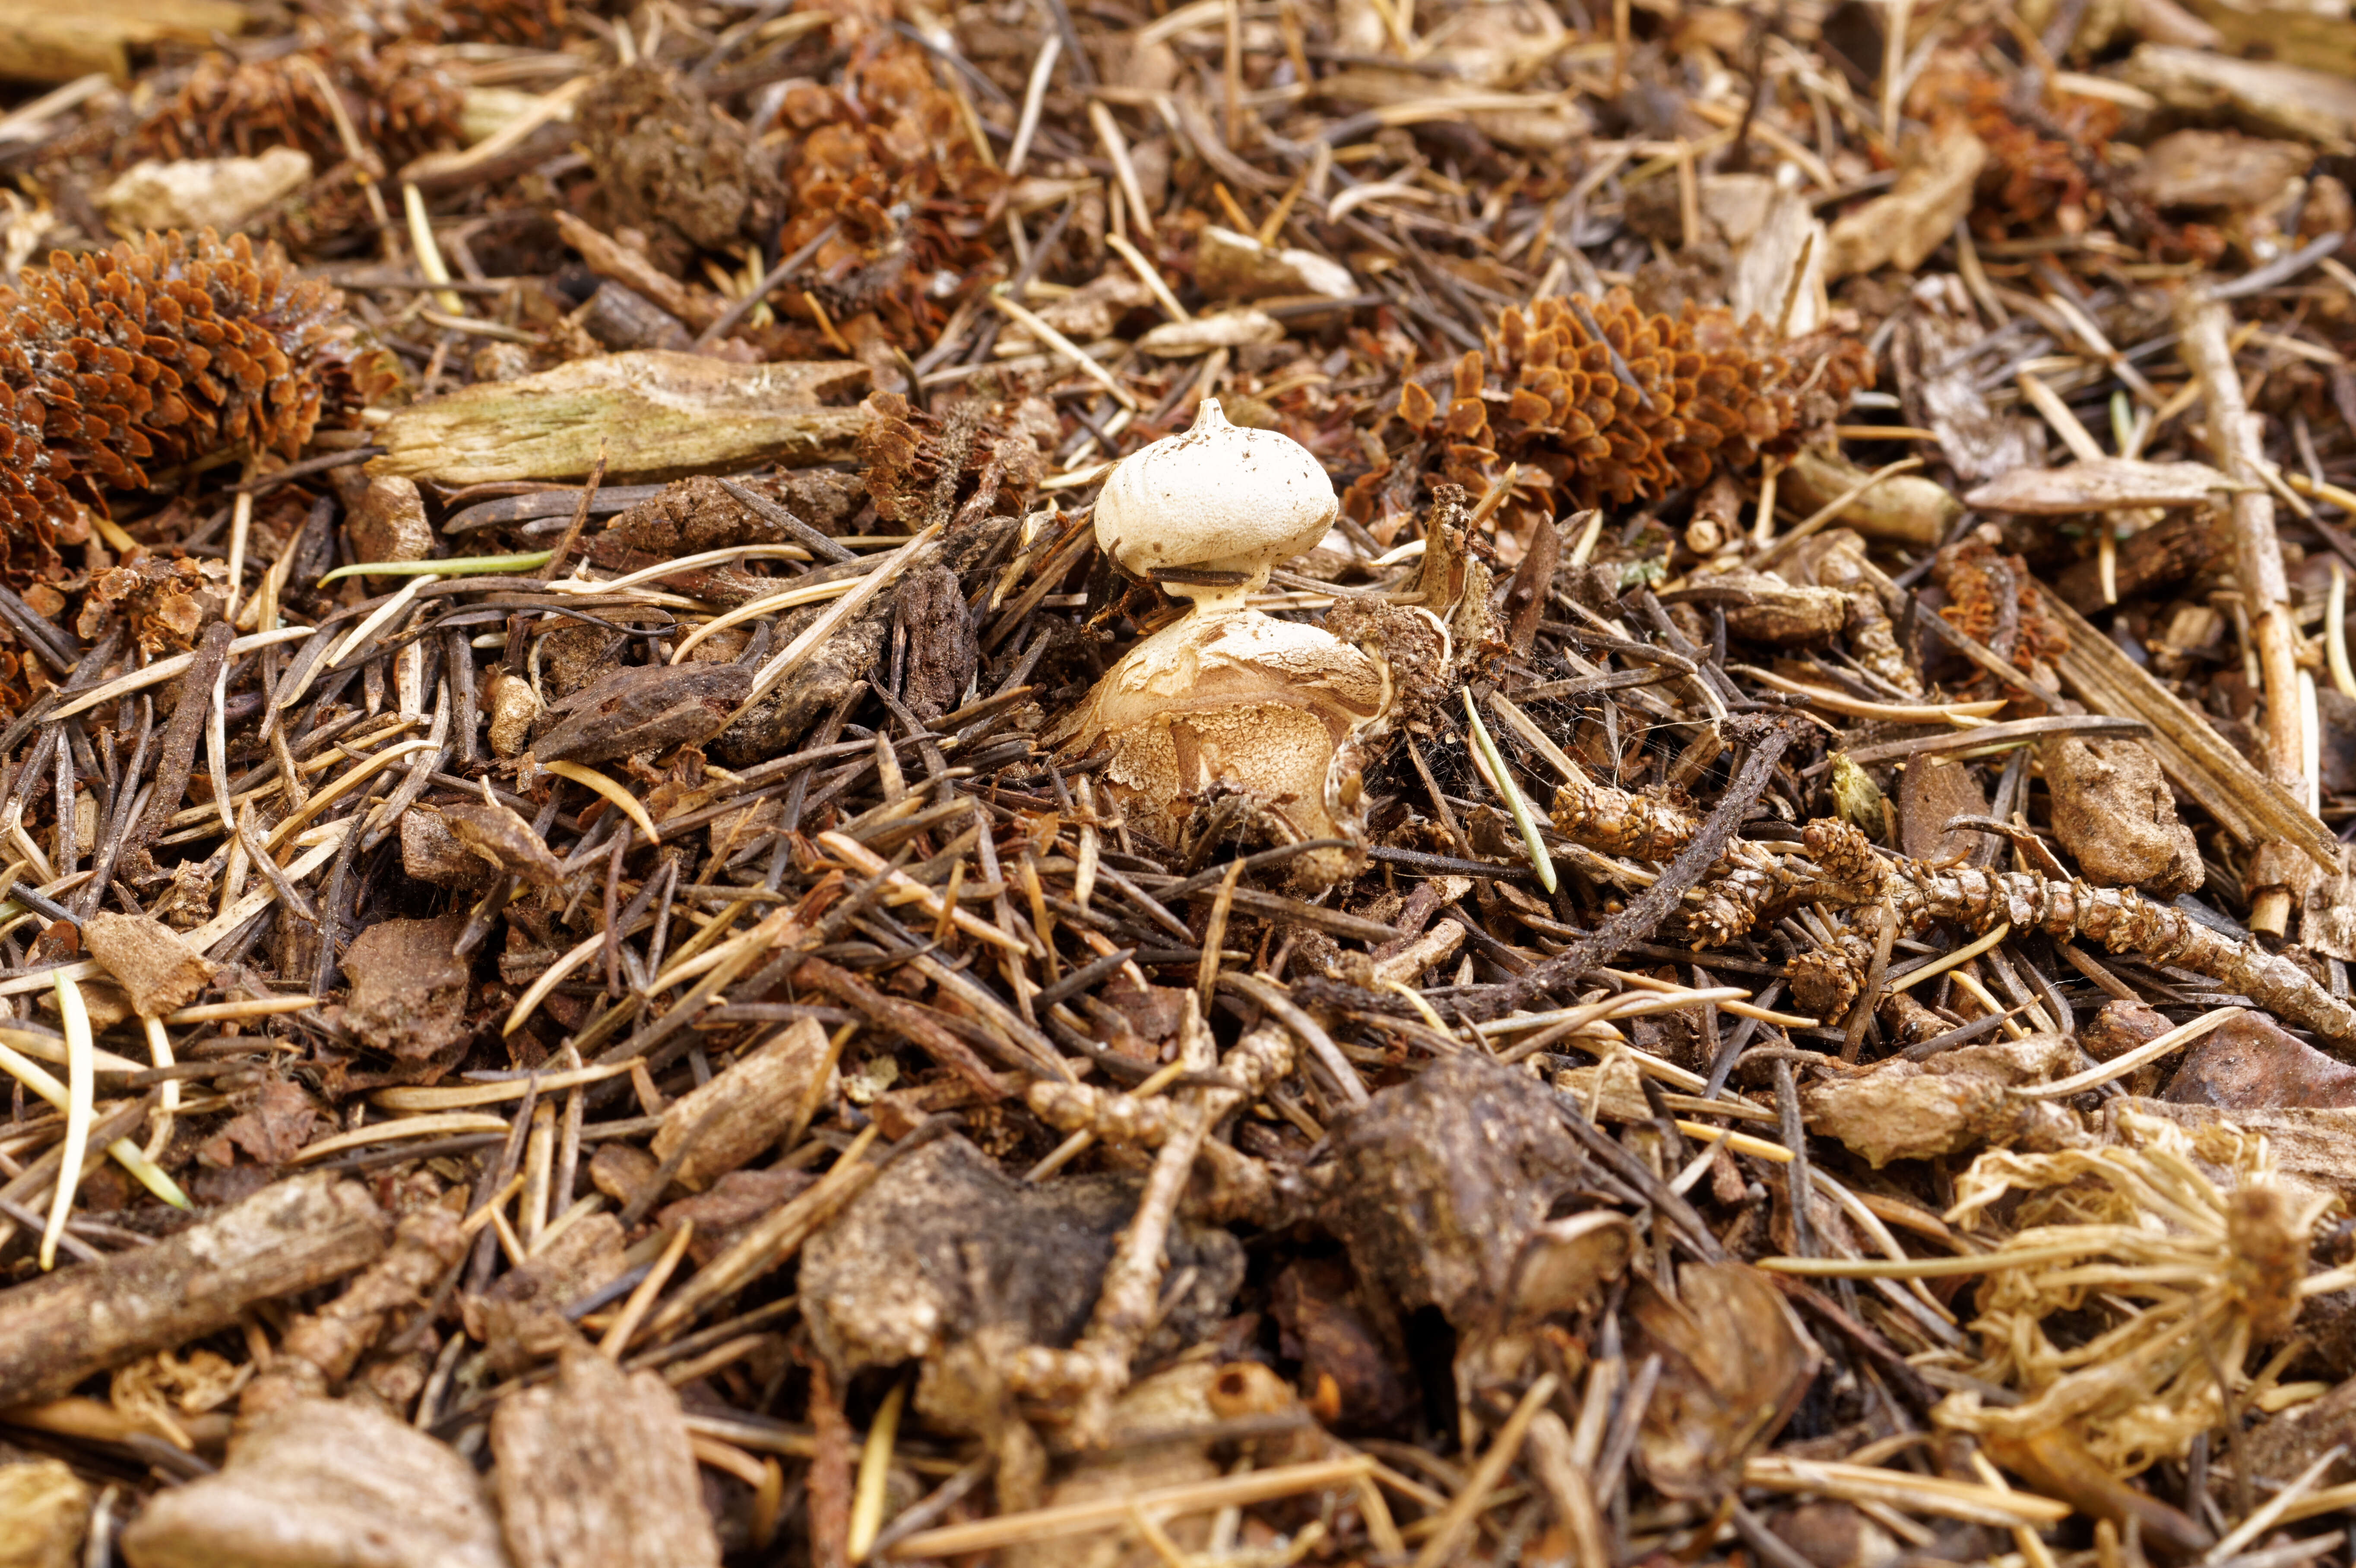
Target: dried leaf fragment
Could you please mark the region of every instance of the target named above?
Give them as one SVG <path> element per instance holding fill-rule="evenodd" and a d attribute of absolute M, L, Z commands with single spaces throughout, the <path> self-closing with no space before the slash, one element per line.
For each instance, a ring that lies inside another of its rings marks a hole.
<path fill-rule="evenodd" d="M 2229 478 L 2208 464 L 2191 461 L 2158 462 L 2116 458 L 2086 459 L 2062 468 L 2020 468 L 2008 471 L 1966 494 L 1965 502 L 1974 508 L 2044 516 L 2102 510 L 2188 507 L 2212 501 L 2234 487 Z"/>
<path fill-rule="evenodd" d="M 2201 887 L 2204 875 L 2198 843 L 2176 812 L 2174 796 L 2148 747 L 2137 740 L 2055 737 L 2040 746 L 2040 760 L 2052 800 L 2052 824 L 2057 837 L 2090 881 L 2104 886 L 2135 885 L 2164 900 Z"/>
<path fill-rule="evenodd" d="M 421 808 L 439 816 L 456 843 L 498 873 L 518 875 L 537 886 L 553 886 L 562 879 L 562 865 L 526 819 L 500 801 L 464 802 Z"/>
<path fill-rule="evenodd" d="M 1664 1371 L 1639 1430 L 1638 1451 L 1647 1477 L 1668 1497 L 1697 1499 L 1722 1497 L 1740 1482 L 1744 1460 L 1764 1448 L 1793 1413 L 1816 1371 L 1820 1358 L 1772 1280 L 1745 1264 L 1693 1264 L 1678 1270 L 1678 1296 L 1672 1299 L 1647 1285 L 1632 1291 L 1630 1312 L 1639 1334 L 1633 1354 L 1660 1353 Z"/>
<path fill-rule="evenodd" d="M 468 1031 L 464 1015 L 469 967 L 451 952 L 465 917 L 463 910 L 438 920 L 386 920 L 367 928 L 345 953 L 341 964 L 352 985 L 343 1013 L 345 1024 L 366 1043 L 406 1061 L 428 1059 L 465 1038 Z"/>
<path fill-rule="evenodd" d="M 484 1484 L 455 1451 L 398 1419 L 358 1402 L 305 1399 L 265 1415 L 241 1433 L 220 1471 L 154 1496 L 123 1532 L 120 1544 L 133 1568 L 216 1568 L 233 1562 L 252 1568 L 315 1568 L 327 1563 L 367 1564 L 367 1568 L 509 1568 L 495 1512 Z"/>
<path fill-rule="evenodd" d="M 217 968 L 177 933 L 155 919 L 102 912 L 83 923 L 82 937 L 93 958 L 124 988 L 135 1014 L 157 1019 L 188 1005 L 212 980 Z"/>
<path fill-rule="evenodd" d="M 515 1568 L 569 1568 L 661 1563 L 681 1568 L 718 1568 L 721 1550 L 708 1513 L 677 1393 L 653 1371 L 626 1375 L 607 1357 L 584 1348 L 562 1356 L 554 1386 L 529 1389 L 501 1401 L 490 1422 L 494 1474 L 504 1535 Z"/>
<path fill-rule="evenodd" d="M 1136 340 L 1136 348 L 1157 357 L 1178 358 L 1203 354 L 1214 349 L 1280 341 L 1285 335 L 1283 324 L 1258 309 L 1236 309 L 1197 316 L 1186 322 L 1167 322 L 1150 329 Z"/>
<path fill-rule="evenodd" d="M 1986 145 L 1958 119 L 1909 143 L 1909 157 L 1893 189 L 1837 219 L 1831 227 L 1827 276 L 1837 278 L 1889 265 L 1912 272 L 1952 235 L 1955 224 L 1970 211 L 1976 182 L 1989 155 Z"/>
<path fill-rule="evenodd" d="M 1801 1094 L 1810 1128 L 1838 1140 L 1879 1168 L 1896 1159 L 1925 1159 L 1985 1146 L 2003 1147 L 2018 1145 L 2049 1150 L 2086 1141 L 2074 1114 L 2051 1102 L 2020 1099 L 2008 1092 L 2016 1085 L 2043 1082 L 2075 1066 L 2077 1053 L 2071 1040 L 2061 1035 L 2032 1035 L 2019 1041 L 1966 1046 L 1940 1053 L 1922 1062 L 1891 1059 L 1865 1074 L 1812 1083 Z"/>
<path fill-rule="evenodd" d="M 138 163 L 92 196 L 93 202 L 117 232 L 129 236 L 168 229 L 234 231 L 258 212 L 311 182 L 313 160 L 301 150 L 278 146 L 256 156 Z"/>
<path fill-rule="evenodd" d="M 6 1539 L 0 1541 L 0 1568 L 72 1568 L 80 1563 L 92 1502 L 91 1489 L 69 1467 L 59 1459 L 41 1457 L 0 1466 L 0 1520 L 6 1523 Z"/>

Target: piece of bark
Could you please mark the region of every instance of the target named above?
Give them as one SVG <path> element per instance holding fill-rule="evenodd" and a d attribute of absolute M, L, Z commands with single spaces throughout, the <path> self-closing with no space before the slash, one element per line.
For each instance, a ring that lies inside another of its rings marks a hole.
<path fill-rule="evenodd" d="M 905 631 L 907 654 L 902 697 L 917 719 L 927 723 L 958 707 L 975 674 L 980 654 L 972 617 L 955 572 L 937 560 L 906 572 L 894 593 L 895 624 Z"/>
<path fill-rule="evenodd" d="M 413 810 L 401 816 L 400 831 L 403 873 L 412 880 L 441 887 L 477 889 L 487 885 L 496 874 L 488 864 L 455 837 L 446 821 L 437 811 Z"/>
<path fill-rule="evenodd" d="M 1976 182 L 1988 155 L 1987 146 L 1957 120 L 1929 136 L 1915 138 L 1894 187 L 1837 219 L 1830 228 L 1826 276 L 1837 278 L 1890 264 L 1911 273 L 1953 233 L 1954 224 L 1970 210 Z"/>
<path fill-rule="evenodd" d="M 65 1464 L 54 1458 L 39 1458 L 22 1463 L 0 1465 L 0 1568 L 74 1568 L 80 1562 L 92 1502 L 90 1488 Z"/>
<path fill-rule="evenodd" d="M 2122 1095 L 2105 1103 L 2104 1115 L 2107 1120 L 2125 1110 L 2157 1115 L 2193 1129 L 2227 1124 L 2244 1133 L 2264 1135 L 2273 1154 L 2277 1177 L 2286 1183 L 2338 1198 L 2344 1207 L 2356 1205 L 2356 1108 L 2328 1106 L 2289 1106 L 2278 1108 L 2229 1110 L 2162 1099 Z"/>
<path fill-rule="evenodd" d="M 371 477 L 346 526 L 354 558 L 359 562 L 405 562 L 426 559 L 432 552 L 434 538 L 420 491 L 412 480 L 399 475 L 380 475 Z M 388 580 L 371 577 L 372 590 L 381 591 Z"/>
<path fill-rule="evenodd" d="M 0 1408 L 63 1395 L 86 1377 L 155 1349 L 179 1345 L 228 1327 L 255 1304 L 317 1287 L 367 1266 L 384 1252 L 393 1227 L 360 1184 L 316 1174 L 276 1181 L 233 1208 L 150 1246 L 118 1253 L 0 1293 Z"/>
<path fill-rule="evenodd" d="M 1994 863 L 2000 847 L 1994 837 L 1967 827 L 1949 832 L 1945 825 L 1959 816 L 1987 816 L 1990 803 L 1970 766 L 1925 755 L 1911 761 L 1900 780 L 1897 805 L 1900 847 L 1912 858 L 1937 862 L 1957 861 L 1984 867 Z"/>
<path fill-rule="evenodd" d="M 2233 133 L 2186 128 L 2160 137 L 2146 147 L 2144 157 L 2128 176 L 2127 187 L 2157 208 L 2236 208 L 2259 211 L 2272 205 L 2290 180 L 2305 171 L 2314 158 L 2314 150 L 2303 144 L 2245 137 Z"/>
<path fill-rule="evenodd" d="M 210 708 L 210 693 L 235 633 L 229 622 L 219 619 L 208 625 L 198 640 L 190 667 L 177 683 L 175 703 L 158 751 L 149 806 L 126 837 L 117 859 L 132 882 L 144 888 L 166 880 L 171 874 L 155 867 L 148 848 L 180 805 L 191 773 L 196 746 L 202 737 Z"/>
<path fill-rule="evenodd" d="M 748 506 L 720 481 L 705 475 L 678 480 L 612 517 L 602 538 L 659 560 L 740 544 L 789 544 L 803 541 L 774 515 L 766 516 Z M 830 536 L 847 530 L 867 496 L 856 475 L 812 468 L 730 483 Z"/>
<path fill-rule="evenodd" d="M 2204 878 L 2197 840 L 2178 815 L 2173 795 L 2151 751 L 2139 741 L 2056 737 L 2042 744 L 2040 759 L 2051 797 L 2051 823 L 2060 846 L 2076 859 L 2082 874 L 2099 886 L 2136 886 L 2164 900 L 2199 889 Z"/>
<path fill-rule="evenodd" d="M 374 1343 L 392 1312 L 422 1303 L 431 1295 L 438 1279 L 462 1257 L 468 1239 L 454 1214 L 434 1205 L 412 1212 L 398 1221 L 393 1246 L 334 1300 L 297 1320 L 286 1331 L 270 1365 L 247 1384 L 241 1397 L 240 1413 L 249 1421 L 305 1398 L 321 1396 L 340 1386 L 364 1352 Z"/>
<path fill-rule="evenodd" d="M 646 1183 L 651 1180 L 659 1169 L 659 1162 L 644 1149 L 619 1140 L 602 1141 L 589 1161 L 589 1177 L 595 1189 L 623 1207 L 637 1200 Z"/>
<path fill-rule="evenodd" d="M 2173 1103 L 2215 1106 L 2227 1112 L 2292 1107 L 2315 1108 L 2356 1108 L 2356 1067 L 2340 1061 L 2306 1044 L 2261 1015 L 2244 1012 L 2221 1024 L 2187 1056 L 2161 1096 Z"/>
<path fill-rule="evenodd" d="M 509 1568 L 487 1488 L 457 1452 L 387 1413 L 354 1402 L 307 1399 L 264 1416 L 237 1435 L 222 1470 L 155 1495 L 119 1538 L 123 1556 L 134 1568 Z"/>
<path fill-rule="evenodd" d="M 1919 475 L 1901 474 L 1887 477 L 1851 502 L 1839 517 L 1840 524 L 1869 539 L 1922 549 L 1937 547 L 1964 508 L 1943 485 Z M 1791 507 L 1809 513 L 1835 500 L 1868 478 L 1867 473 L 1843 458 L 1804 448 L 1783 472 L 1780 484 Z"/>
<path fill-rule="evenodd" d="M 2078 1040 L 2083 1051 L 2098 1061 L 2112 1060 L 2154 1040 L 2173 1027 L 2165 1016 L 2141 1002 L 2116 997 L 2105 1003 L 2078 1029 Z"/>
<path fill-rule="evenodd" d="M 717 735 L 751 688 L 753 671 L 742 666 L 691 663 L 680 666 L 635 666 L 620 668 L 544 711 L 546 726 L 531 742 L 531 753 L 542 762 L 567 761 L 593 764 L 637 752 L 699 743 Z"/>
<path fill-rule="evenodd" d="M 2226 476 L 2208 464 L 2191 461 L 2157 462 L 2115 458 L 2087 459 L 2064 467 L 2014 469 L 1967 493 L 1965 503 L 1976 508 L 2040 516 L 2056 516 L 2099 510 L 2192 507 L 2207 503 L 2233 487 Z"/>
<path fill-rule="evenodd" d="M 2193 576 L 2231 552 L 2232 539 L 2224 512 L 2206 507 L 2173 512 L 2118 544 L 2113 578 L 2118 601 L 2126 602 Z M 2059 596 L 2082 614 L 2093 614 L 2104 608 L 2099 560 L 2091 556 L 2062 570 L 2052 584 Z"/>
<path fill-rule="evenodd" d="M 2190 114 L 2226 117 L 2251 130 L 2324 144 L 2345 144 L 2356 126 L 2356 84 L 2346 78 L 2276 60 L 2239 59 L 2224 54 L 2167 45 L 2140 45 L 2118 73 L 2126 82 L 2156 95 L 2166 107 Z"/>
<path fill-rule="evenodd" d="M 389 920 L 369 927 L 348 949 L 340 963 L 352 986 L 342 1013 L 344 1024 L 366 1044 L 407 1061 L 429 1058 L 464 1038 L 468 1029 L 465 1016 L 469 965 L 451 951 L 465 920 L 463 910 L 437 920 Z"/>
<path fill-rule="evenodd" d="M 527 1390 L 501 1401 L 491 1421 L 494 1476 L 507 1544 L 516 1568 L 717 1568 L 721 1550 L 702 1498 L 678 1396 L 657 1372 L 626 1375 L 606 1357 L 584 1349 L 564 1356 L 554 1385 Z"/>
<path fill-rule="evenodd" d="M 750 1162 L 783 1136 L 798 1115 L 818 1073 L 827 1068 L 828 1034 L 816 1020 L 805 1018 L 735 1061 L 666 1108 L 651 1147 L 658 1160 L 667 1161 L 685 1143 L 689 1149 L 676 1170 L 676 1180 L 691 1191 L 702 1191 L 718 1178 Z"/>
<path fill-rule="evenodd" d="M 562 480 L 586 476 L 605 451 L 609 479 L 646 479 L 701 471 L 731 470 L 766 461 L 795 466 L 849 459 L 867 417 L 860 409 L 827 405 L 864 392 L 869 368 L 857 361 L 791 362 L 739 365 L 690 354 L 643 350 L 573 361 L 546 372 L 507 382 L 477 386 L 398 411 L 377 433 L 386 453 L 369 464 L 370 475 L 396 475 L 453 486 L 523 479 Z"/>
<path fill-rule="evenodd" d="M 1739 570 L 1692 579 L 1685 588 L 1660 595 L 1664 603 L 1692 603 L 1723 605 L 1730 635 L 1779 647 L 1821 645 L 1838 635 L 1848 620 L 1849 598 L 1836 588 L 1795 585 L 1774 574 Z"/>
<path fill-rule="evenodd" d="M 583 311 L 581 320 L 584 329 L 603 347 L 612 350 L 651 349 L 688 352 L 693 341 L 678 317 L 626 285 L 608 279 L 600 283 Z"/>
<path fill-rule="evenodd" d="M 134 1012 L 143 1017 L 162 1017 L 188 1005 L 210 982 L 218 968 L 168 926 L 152 918 L 103 912 L 91 915 L 82 925 L 82 939 L 91 955 L 123 987 Z"/>
<path fill-rule="evenodd" d="M 128 50 L 169 41 L 203 48 L 218 35 L 236 35 L 243 30 L 251 16 L 243 6 L 222 0 L 92 0 L 91 4 L 64 9 L 27 0 L 0 0 L 0 77 L 34 82 L 65 83 L 92 73 L 104 73 L 119 82 L 129 80 Z"/>
<path fill-rule="evenodd" d="M 1968 481 L 1987 480 L 2015 467 L 2042 464 L 2045 427 L 2036 418 L 1994 409 L 1976 379 L 1974 349 L 1987 336 L 1956 279 L 1954 288 L 1919 283 L 1913 292 L 1916 307 L 1903 315 L 1890 348 L 1902 412 L 1908 422 L 1935 432 L 1941 452 L 1960 478 Z"/>
<path fill-rule="evenodd" d="M 423 807 L 423 812 L 439 817 L 453 841 L 496 873 L 517 875 L 535 886 L 554 886 L 562 877 L 562 864 L 525 817 L 502 803 L 495 800 Z"/>
<path fill-rule="evenodd" d="M 541 714 L 541 706 L 530 682 L 499 667 L 493 668 L 486 689 L 488 741 L 494 755 L 507 760 L 520 755 Z"/>

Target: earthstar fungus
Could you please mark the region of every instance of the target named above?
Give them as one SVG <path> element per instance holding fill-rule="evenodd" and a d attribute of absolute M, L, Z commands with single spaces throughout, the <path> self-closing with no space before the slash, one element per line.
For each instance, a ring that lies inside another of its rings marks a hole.
<path fill-rule="evenodd" d="M 1115 468 L 1096 507 L 1098 541 L 1122 572 L 1149 579 L 1191 604 L 1185 616 L 1132 647 L 1049 738 L 1067 760 L 1106 752 L 1101 780 L 1133 824 L 1173 845 L 1199 801 L 1224 791 L 1247 798 L 1261 830 L 1281 842 L 1340 838 L 1355 848 L 1363 835 L 1360 776 L 1367 745 L 1379 736 L 1398 701 L 1388 661 L 1316 625 L 1274 618 L 1247 605 L 1278 561 L 1318 544 L 1339 514 L 1333 483 L 1309 451 L 1281 433 L 1231 425 L 1215 399 L 1205 399 L 1192 428 L 1143 447 Z M 1346 872 L 1353 849 L 1312 849 L 1294 862 L 1297 880 L 1322 887 Z"/>

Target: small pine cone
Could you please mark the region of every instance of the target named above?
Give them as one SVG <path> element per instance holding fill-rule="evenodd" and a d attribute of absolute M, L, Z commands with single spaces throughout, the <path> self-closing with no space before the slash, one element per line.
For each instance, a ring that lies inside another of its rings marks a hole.
<path fill-rule="evenodd" d="M 1676 319 L 1642 313 L 1626 289 L 1615 287 L 1602 300 L 1543 298 L 1528 311 L 1506 307 L 1483 352 L 1467 353 L 1457 364 L 1446 405 L 1419 381 L 1404 387 L 1396 412 L 1411 432 L 1443 445 L 1445 476 L 1477 491 L 1501 457 L 1553 476 L 1564 509 L 1648 500 L 1707 480 L 1717 467 L 1748 467 L 1765 450 L 1780 450 L 1844 405 L 1850 391 L 1871 381 L 1871 363 L 1853 342 L 1833 336 L 1775 347 L 1769 326 L 1756 318 L 1739 326 L 1728 311 L 1685 309 Z"/>
<path fill-rule="evenodd" d="M 1794 954 L 1784 968 L 1793 1001 L 1802 1010 L 1827 1021 L 1846 1019 L 1861 988 L 1864 970 L 1870 964 L 1872 946 L 1853 935 L 1845 935 L 1840 949 L 1811 948 Z"/>
<path fill-rule="evenodd" d="M 548 48 L 559 43 L 567 16 L 566 0 L 444 0 L 430 7 L 420 32 L 451 43 L 498 43 L 532 48 Z"/>
<path fill-rule="evenodd" d="M 323 422 L 345 423 L 384 381 L 378 355 L 358 352 L 337 292 L 321 283 L 294 278 L 280 256 L 257 253 L 242 235 L 224 244 L 209 230 L 199 236 L 155 235 L 104 251 L 53 255 L 48 270 L 23 273 L 24 293 L 0 290 L 0 528 L 6 540 L 5 574 L 19 581 L 55 571 L 54 533 L 76 497 L 101 505 L 106 489 L 145 487 L 149 460 L 175 462 L 237 440 L 293 457 Z"/>
<path fill-rule="evenodd" d="M 1753 868 L 1744 867 L 1700 883 L 1687 898 L 1676 926 L 1676 933 L 1697 949 L 1716 948 L 1748 933 L 1757 923 L 1761 913 L 1779 889 L 1776 880 Z"/>
<path fill-rule="evenodd" d="M 1809 857 L 1836 882 L 1856 885 L 1861 891 L 1879 886 L 1882 870 L 1869 840 L 1854 826 L 1835 816 L 1812 819 L 1804 829 L 1803 841 Z"/>
<path fill-rule="evenodd" d="M 12 583 L 55 578 L 62 569 L 55 546 L 58 525 L 70 515 L 70 503 L 59 479 L 71 469 L 53 460 L 43 438 L 44 414 L 38 399 L 22 389 L 22 350 L 14 344 L 0 343 L 0 574 Z"/>
<path fill-rule="evenodd" d="M 323 169 L 348 155 L 331 92 L 359 135 L 393 164 L 456 143 L 465 89 L 439 51 L 428 45 L 402 42 L 376 49 L 355 34 L 294 54 L 242 63 L 220 53 L 204 56 L 181 89 L 127 139 L 116 155 L 121 164 L 141 157 L 186 158 L 252 154 L 282 144 L 307 152 Z"/>
<path fill-rule="evenodd" d="M 1671 804 L 1580 779 L 1558 786 L 1550 811 L 1554 827 L 1567 837 L 1599 852 L 1657 862 L 1672 859 L 1691 839 L 1698 826 L 1691 814 Z"/>

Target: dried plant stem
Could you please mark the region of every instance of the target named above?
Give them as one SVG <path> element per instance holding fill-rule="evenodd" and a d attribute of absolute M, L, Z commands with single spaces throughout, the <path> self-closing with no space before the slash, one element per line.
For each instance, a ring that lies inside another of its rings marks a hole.
<path fill-rule="evenodd" d="M 2356 1008 L 2336 997 L 2288 960 L 2212 931 L 2175 908 L 2152 903 L 2132 890 L 1964 868 L 1938 869 L 1914 860 L 1883 861 L 1856 828 L 1834 819 L 1818 819 L 1804 831 L 1805 847 L 1837 880 L 1804 890 L 1803 896 L 1851 904 L 1878 901 L 1886 883 L 1901 918 L 1916 926 L 1951 921 L 1981 933 L 2006 921 L 2018 932 L 2040 931 L 2061 939 L 2085 935 L 2115 953 L 2133 953 L 2153 963 L 2180 965 L 2214 976 L 2291 1024 L 2308 1029 L 2344 1051 L 2356 1049 Z"/>
<path fill-rule="evenodd" d="M 323 1176 L 304 1176 L 273 1183 L 245 1202 L 153 1245 L 71 1269 L 9 1293 L 0 1314 L 0 1407 L 56 1397 L 95 1372 L 151 1350 L 179 1345 L 227 1327 L 255 1304 L 316 1287 L 370 1264 L 385 1249 L 391 1227 L 361 1186 Z"/>
<path fill-rule="evenodd" d="M 90 1022 L 78 985 L 60 972 L 55 983 L 67 1045 L 68 1065 L 68 1100 L 62 1158 L 39 1248 L 39 1265 L 45 1273 L 54 1267 L 57 1246 L 70 1215 L 94 1114 L 93 1096 L 92 1038 Z"/>
<path fill-rule="evenodd" d="M 1243 1473 L 1212 1481 L 1195 1482 L 941 1527 L 905 1537 L 885 1553 L 890 1560 L 944 1558 L 995 1550 L 1006 1545 L 1044 1541 L 1098 1529 L 1125 1520 L 1133 1506 L 1155 1515 L 1204 1511 L 1351 1485 L 1377 1468 L 1374 1460 L 1364 1456 Z"/>
<path fill-rule="evenodd" d="M 1160 1297 L 1168 1235 L 1210 1127 L 1290 1072 L 1295 1055 L 1290 1035 L 1282 1026 L 1268 1023 L 1248 1033 L 1218 1065 L 1234 1087 L 1195 1089 L 1173 1115 L 1169 1102 L 1145 1102 L 1164 1112 L 1167 1133 L 1105 1278 L 1088 1328 L 1068 1351 L 1033 1348 L 1019 1353 L 1012 1377 L 1031 1394 L 1063 1397 L 1076 1403 L 1072 1436 L 1084 1448 L 1104 1442 L 1116 1396 L 1128 1385 L 1130 1363 L 1153 1323 Z M 1192 1072 L 1207 1072 L 1213 1064 L 1211 1033 L 1190 993 L 1180 1030 L 1181 1058 Z"/>
<path fill-rule="evenodd" d="M 2264 689 L 2266 771 L 2276 783 L 2303 800 L 2305 741 L 2297 659 L 2299 640 L 2281 559 L 2273 499 L 2262 484 L 2265 458 L 2227 338 L 2233 322 L 2227 307 L 2197 292 L 2188 294 L 2177 309 L 2182 357 L 2200 381 L 2205 403 L 2209 442 L 2218 466 L 2241 485 L 2232 501 L 2235 572 L 2254 641 Z M 2314 879 L 2289 846 L 2261 845 L 2250 866 L 2251 929 L 2267 935 L 2282 935 L 2296 894 Z"/>
<path fill-rule="evenodd" d="M 1424 1545 L 1415 1560 L 1415 1568 L 1436 1568 L 1451 1560 L 1507 1469 L 1519 1454 L 1533 1420 L 1543 1411 L 1559 1385 L 1556 1373 L 1547 1371 L 1527 1389 Z"/>
<path fill-rule="evenodd" d="M 399 1221 L 392 1247 L 359 1276 L 333 1302 L 297 1320 L 287 1331 L 271 1365 L 248 1384 L 241 1398 L 241 1414 L 250 1420 L 300 1397 L 324 1395 L 338 1385 L 380 1333 L 389 1313 L 423 1301 L 438 1280 L 462 1259 L 468 1237 L 455 1215 L 437 1206 L 415 1211 Z"/>

